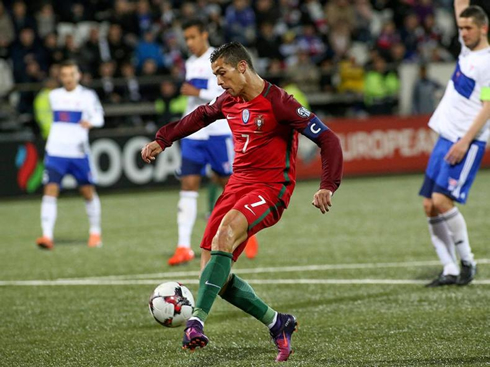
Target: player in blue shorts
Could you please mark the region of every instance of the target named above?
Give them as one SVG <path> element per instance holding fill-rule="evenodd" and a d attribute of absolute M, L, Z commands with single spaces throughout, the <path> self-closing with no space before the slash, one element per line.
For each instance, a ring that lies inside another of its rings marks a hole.
<path fill-rule="evenodd" d="M 177 218 L 178 228 L 178 238 L 177 247 L 174 254 L 168 261 L 169 265 L 179 265 L 192 260 L 195 256 L 191 246 L 191 235 L 197 215 L 197 200 L 202 176 L 205 172 L 208 165 L 211 169 L 213 181 L 224 188 L 232 172 L 232 164 L 234 156 L 232 136 L 228 123 L 224 118 L 209 126 L 181 140 L 182 162 L 179 174 L 181 181 L 181 187 Z M 199 20 L 189 20 L 183 26 L 186 43 L 188 48 L 192 55 L 186 62 L 186 80 L 181 89 L 181 94 L 188 96 L 188 101 L 185 116 L 198 107 L 209 102 L 223 93 L 223 89 L 219 86 L 210 66 L 209 59 L 214 49 L 209 46 L 208 35 L 203 22 Z M 257 242 L 254 236 L 247 245 L 248 257 L 255 257 Z"/>
<path fill-rule="evenodd" d="M 489 127 L 490 123 L 490 47 L 488 41 L 488 18 L 483 10 L 477 6 L 469 6 L 469 0 L 455 0 L 454 4 L 459 31 L 459 37 L 462 47 L 455 70 L 439 105 L 430 120 L 429 126 L 440 135 L 430 157 L 420 195 L 424 197 L 423 204 L 428 221 L 430 235 L 437 254 L 443 266 L 443 270 L 437 278 L 426 286 L 433 287 L 456 284 L 467 285 L 474 279 L 476 272 L 476 264 L 470 245 L 465 219 L 454 203 L 466 204 L 470 188 L 474 180 L 484 154 L 486 142 L 490 135 Z M 461 261 L 461 268 L 457 263 L 456 253 Z"/>
<path fill-rule="evenodd" d="M 86 209 L 90 225 L 88 247 L 98 247 L 102 245 L 100 220 L 101 210 L 100 201 L 95 190 L 93 173 L 91 168 L 88 138 L 88 132 L 90 128 L 103 126 L 104 122 L 103 111 L 95 91 L 79 86 L 80 74 L 77 64 L 72 61 L 66 61 L 61 65 L 60 76 L 63 87 L 51 91 L 49 96 L 50 106 L 53 113 L 53 121 L 46 145 L 45 168 L 43 181 L 44 185 L 44 194 L 41 207 L 41 223 L 43 235 L 35 241 L 39 247 L 45 249 L 52 249 L 54 245 L 53 235 L 57 214 L 57 201 L 63 177 L 68 174 L 72 175 L 76 180 L 81 194 L 85 199 Z"/>

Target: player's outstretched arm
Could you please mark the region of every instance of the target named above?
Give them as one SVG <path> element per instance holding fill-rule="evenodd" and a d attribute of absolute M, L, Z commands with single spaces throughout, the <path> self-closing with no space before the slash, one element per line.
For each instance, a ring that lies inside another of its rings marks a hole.
<path fill-rule="evenodd" d="M 489 98 L 487 100 L 483 100 L 483 105 L 480 111 L 476 117 L 474 121 L 467 132 L 462 138 L 452 145 L 445 157 L 445 160 L 449 163 L 453 165 L 457 164 L 463 159 L 467 152 L 471 143 L 479 132 L 490 118 L 490 88 L 487 88 L 488 94 L 486 97 L 482 94 L 482 98 Z"/>
<path fill-rule="evenodd" d="M 152 160 L 162 151 L 171 146 L 173 142 L 188 136 L 217 120 L 225 117 L 221 111 L 221 103 L 228 97 L 224 94 L 207 104 L 200 106 L 192 112 L 184 117 L 180 120 L 165 125 L 157 131 L 155 141 L 147 145 L 142 151 L 142 157 L 148 164 Z M 160 151 L 156 148 L 155 144 L 159 145 Z"/>
<path fill-rule="evenodd" d="M 454 4 L 455 16 L 457 20 L 462 11 L 467 8 L 470 4 L 470 0 L 454 0 Z"/>

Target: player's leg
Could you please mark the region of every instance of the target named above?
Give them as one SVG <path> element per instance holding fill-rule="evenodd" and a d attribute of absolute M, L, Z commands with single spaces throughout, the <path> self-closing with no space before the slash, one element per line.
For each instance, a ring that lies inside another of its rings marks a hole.
<path fill-rule="evenodd" d="M 447 225 L 433 204 L 432 199 L 424 198 L 423 201 L 423 205 L 427 218 L 430 237 L 436 252 L 443 266 L 443 272 L 435 279 L 430 283 L 426 285 L 430 287 L 455 284 L 460 271 L 456 263 L 456 259 L 454 249 L 455 248 L 453 240 L 449 233 Z"/>
<path fill-rule="evenodd" d="M 85 202 L 86 211 L 89 223 L 89 238 L 86 244 L 90 247 L 102 247 L 101 218 L 101 205 L 100 200 L 95 189 L 95 180 L 96 182 L 95 172 L 92 168 L 89 154 L 84 158 L 76 158 L 69 161 L 68 173 L 72 174 L 77 181 L 79 187 L 79 191 Z"/>
<path fill-rule="evenodd" d="M 203 140 L 182 139 L 181 141 L 182 163 L 179 172 L 179 177 L 181 181 L 181 187 L 180 196 L 177 208 L 178 242 L 175 252 L 168 262 L 171 266 L 185 263 L 193 259 L 195 255 L 191 248 L 191 238 L 193 229 L 197 215 L 197 204 L 198 192 L 201 182 L 201 171 L 205 164 L 205 158 L 203 154 Z"/>
<path fill-rule="evenodd" d="M 80 193 L 85 200 L 86 213 L 88 217 L 89 223 L 89 239 L 87 243 L 89 247 L 102 247 L 101 228 L 101 203 L 94 186 L 92 185 L 84 185 L 79 187 Z"/>
<path fill-rule="evenodd" d="M 452 143 L 444 139 L 440 138 L 437 142 L 430 157 L 425 174 L 424 181 L 419 193 L 423 198 L 423 207 L 426 215 L 430 237 L 435 250 L 443 266 L 443 271 L 431 282 L 426 286 L 433 287 L 455 284 L 459 273 L 459 268 L 456 263 L 454 244 L 448 228 L 440 213 L 434 205 L 432 197 L 436 183 L 437 177 L 444 174 L 445 164 L 444 157 Z"/>
<path fill-rule="evenodd" d="M 433 202 L 447 226 L 450 235 L 456 247 L 456 251 L 461 259 L 461 271 L 457 283 L 459 285 L 467 285 L 473 280 L 476 273 L 476 263 L 471 248 L 466 223 L 462 214 L 454 204 L 454 201 L 464 205 L 468 198 L 469 192 L 476 175 L 485 151 L 485 143 L 474 141 L 470 146 L 465 156 L 462 161 L 455 165 L 451 165 L 445 162 L 442 172 L 437 178 L 432 197 Z"/>
<path fill-rule="evenodd" d="M 224 189 L 232 172 L 232 167 L 234 156 L 232 137 L 229 135 L 221 135 L 217 136 L 210 136 L 208 142 L 207 149 L 207 153 L 213 173 L 214 181 L 219 183 Z M 256 236 L 250 236 L 247 244 L 245 248 L 245 253 L 247 258 L 252 259 L 256 257 L 258 252 L 258 242 Z"/>
<path fill-rule="evenodd" d="M 43 180 L 44 188 L 41 209 L 41 218 L 42 236 L 36 240 L 38 247 L 44 249 L 52 249 L 54 246 L 54 229 L 57 217 L 57 199 L 59 195 L 61 182 L 67 170 L 67 162 L 65 158 L 53 157 L 46 155 L 45 160 L 45 167 Z"/>
<path fill-rule="evenodd" d="M 457 283 L 460 285 L 467 285 L 473 280 L 476 273 L 476 263 L 471 249 L 466 222 L 463 215 L 455 205 L 452 199 L 440 193 L 433 193 L 433 201 L 438 210 L 441 214 L 440 216 L 447 227 L 461 261 L 461 273 L 458 278 Z"/>
<path fill-rule="evenodd" d="M 232 260 L 236 260 L 246 244 L 247 237 L 261 229 L 271 226 L 279 220 L 283 209 L 278 202 L 271 201 L 266 192 L 261 191 L 250 195 L 240 193 L 236 196 L 242 198 L 231 205 L 235 206 L 224 216 L 212 241 L 212 252 L 203 248 L 201 265 L 203 269 L 201 274 L 200 285 L 195 312 L 188 325 L 189 330 L 193 329 L 202 331 L 203 324 L 217 295 L 220 294 L 222 298 L 259 320 L 268 327 L 279 351 L 277 361 L 287 360 L 291 352 L 290 342 L 292 333 L 296 328 L 296 320 L 293 315 L 279 314 L 262 301 L 248 283 L 237 276 L 230 273 Z M 213 226 L 219 217 L 221 206 L 218 204 L 208 225 Z M 204 237 L 202 247 L 209 239 L 207 230 Z M 219 199 L 226 202 L 227 195 Z M 250 208 L 255 208 L 249 213 Z M 240 208 L 243 212 L 234 208 Z"/>
<path fill-rule="evenodd" d="M 41 206 L 41 217 L 42 237 L 38 238 L 36 242 L 39 248 L 46 249 L 52 249 L 54 246 L 54 242 L 53 238 L 54 228 L 57 216 L 57 199 L 59 195 L 59 185 L 55 183 L 49 183 L 44 186 L 44 189 Z"/>

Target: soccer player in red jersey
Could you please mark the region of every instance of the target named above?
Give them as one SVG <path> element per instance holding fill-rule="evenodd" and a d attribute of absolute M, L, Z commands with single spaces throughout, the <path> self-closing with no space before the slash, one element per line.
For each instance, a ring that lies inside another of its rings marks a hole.
<path fill-rule="evenodd" d="M 231 128 L 235 145 L 235 155 L 233 173 L 208 222 L 201 245 L 201 277 L 195 310 L 184 331 L 183 347 L 192 350 L 199 346 L 204 347 L 209 341 L 203 331 L 205 321 L 218 294 L 227 301 L 256 318 L 267 326 L 278 350 L 276 361 L 286 361 L 291 353 L 291 336 L 298 322 L 294 316 L 276 312 L 259 298 L 248 283 L 231 272 L 232 262 L 236 260 L 243 250 L 248 238 L 261 230 L 277 223 L 288 205 L 295 186 L 295 167 L 298 144 L 298 131 L 321 147 L 322 173 L 320 188 L 314 195 L 312 204 L 323 213 L 328 212 L 332 202 L 332 196 L 341 183 L 343 160 L 339 139 L 320 119 L 300 105 L 295 99 L 280 88 L 262 79 L 254 70 L 250 55 L 240 43 L 232 42 L 223 45 L 213 52 L 210 59 L 219 84 L 226 92 L 206 105 L 201 106 L 180 120 L 166 125 L 157 132 L 155 140 L 144 147 L 141 153 L 143 160 L 148 163 L 175 141 L 184 137 L 219 119 L 226 118 Z"/>

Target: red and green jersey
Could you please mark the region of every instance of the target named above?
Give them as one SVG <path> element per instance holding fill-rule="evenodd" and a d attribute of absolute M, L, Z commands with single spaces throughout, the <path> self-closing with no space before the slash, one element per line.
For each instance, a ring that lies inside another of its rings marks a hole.
<path fill-rule="evenodd" d="M 266 81 L 262 93 L 250 101 L 246 101 L 239 97 L 234 97 L 226 92 L 208 104 L 201 106 L 179 121 L 164 126 L 157 132 L 156 139 L 163 149 L 171 145 L 173 141 L 180 139 L 219 119 L 226 118 L 232 131 L 235 148 L 235 156 L 230 183 L 247 185 L 252 183 L 277 184 L 284 185 L 285 194 L 281 197 L 286 207 L 295 185 L 296 177 L 295 168 L 298 145 L 298 132 L 302 133 L 320 146 L 322 159 L 322 176 L 320 188 L 328 189 L 334 192 L 340 184 L 342 173 L 342 153 L 338 138 L 313 114 L 300 105 L 295 99 L 280 88 Z"/>

